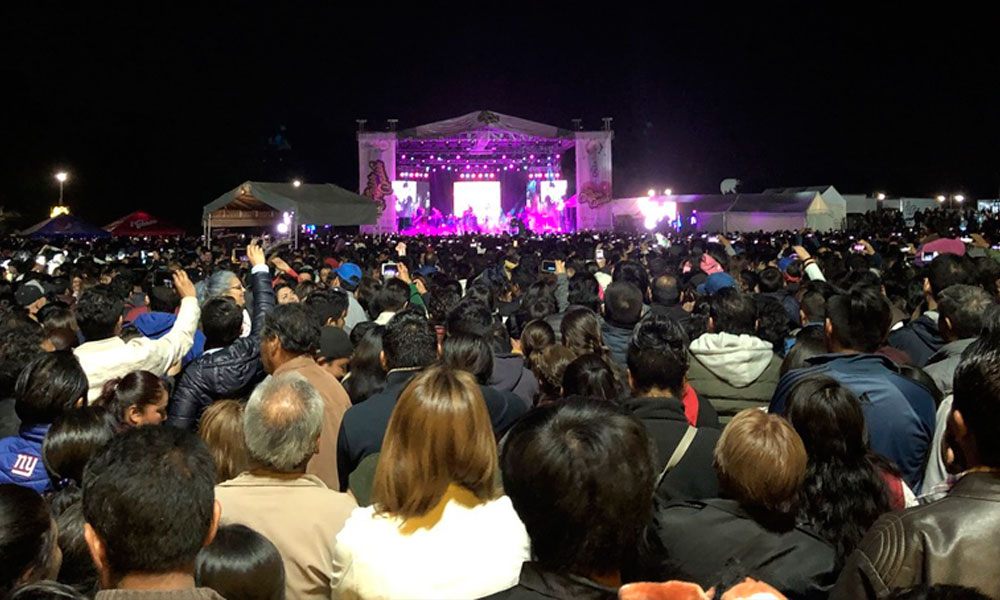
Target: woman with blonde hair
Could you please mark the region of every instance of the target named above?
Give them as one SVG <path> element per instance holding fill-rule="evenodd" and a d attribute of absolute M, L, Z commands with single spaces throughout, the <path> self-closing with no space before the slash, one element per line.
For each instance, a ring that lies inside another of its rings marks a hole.
<path fill-rule="evenodd" d="M 198 432 L 209 448 L 215 464 L 218 484 L 230 480 L 249 468 L 249 457 L 244 436 L 243 419 L 244 404 L 235 400 L 220 400 L 209 406 L 201 416 Z"/>
<path fill-rule="evenodd" d="M 522 563 L 529 559 L 529 541 L 524 526 L 498 484 L 497 448 L 487 409 L 475 379 L 468 372 L 433 366 L 414 378 L 403 391 L 389 421 L 376 470 L 372 496 L 373 506 L 356 508 L 338 536 L 334 559 L 335 598 L 477 598 L 506 589 L 516 584 Z"/>

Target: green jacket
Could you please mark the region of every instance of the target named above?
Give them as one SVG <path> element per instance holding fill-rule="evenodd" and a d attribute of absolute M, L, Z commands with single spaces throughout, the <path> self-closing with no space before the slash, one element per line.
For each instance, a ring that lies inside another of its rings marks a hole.
<path fill-rule="evenodd" d="M 705 334 L 692 342 L 689 357 L 688 382 L 700 398 L 710 402 L 718 413 L 721 423 L 725 424 L 737 413 L 747 408 L 766 408 L 769 404 L 780 377 L 781 358 L 773 353 L 771 344 L 753 336 L 722 334 Z"/>

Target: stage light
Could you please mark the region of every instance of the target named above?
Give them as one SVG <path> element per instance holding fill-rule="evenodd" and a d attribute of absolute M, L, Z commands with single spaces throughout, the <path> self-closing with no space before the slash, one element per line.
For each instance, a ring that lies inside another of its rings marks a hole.
<path fill-rule="evenodd" d="M 65 182 L 68 178 L 68 174 L 65 172 L 59 172 L 55 174 L 55 178 L 61 183 Z"/>
<path fill-rule="evenodd" d="M 293 187 L 298 188 L 301 186 L 301 181 L 297 179 L 295 180 L 293 180 L 292 183 Z"/>
<path fill-rule="evenodd" d="M 963 195 L 959 194 L 954 196 L 955 201 L 960 203 L 964 201 L 965 199 L 965 197 Z"/>
<path fill-rule="evenodd" d="M 651 188 L 652 189 L 649 189 L 647 193 L 649 197 L 653 197 L 657 194 L 655 194 L 655 190 Z"/>
<path fill-rule="evenodd" d="M 278 224 L 276 228 L 278 233 L 281 234 L 287 234 L 289 230 L 289 225 L 283 222 Z"/>
<path fill-rule="evenodd" d="M 876 197 L 878 201 L 882 201 L 886 199 L 886 194 L 880 192 L 876 194 Z"/>
<path fill-rule="evenodd" d="M 672 189 L 670 188 L 666 188 L 664 192 L 665 197 L 666 196 L 670 196 L 674 194 L 672 194 Z"/>
<path fill-rule="evenodd" d="M 938 195 L 936 198 L 936 199 L 939 203 L 943 203 L 946 199 L 947 198 L 943 195 Z"/>

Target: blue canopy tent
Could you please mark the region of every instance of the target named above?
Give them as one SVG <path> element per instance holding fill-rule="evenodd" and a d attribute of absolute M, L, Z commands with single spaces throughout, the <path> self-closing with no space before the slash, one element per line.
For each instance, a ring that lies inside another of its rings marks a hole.
<path fill-rule="evenodd" d="M 110 233 L 98 227 L 89 224 L 74 215 L 61 215 L 43 221 L 20 232 L 20 235 L 35 239 L 44 238 L 105 238 L 112 237 Z"/>

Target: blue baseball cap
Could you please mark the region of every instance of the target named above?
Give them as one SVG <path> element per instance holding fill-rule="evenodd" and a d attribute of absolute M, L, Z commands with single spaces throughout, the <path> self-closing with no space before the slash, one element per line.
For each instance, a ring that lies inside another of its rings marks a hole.
<path fill-rule="evenodd" d="M 728 273 L 720 272 L 708 276 L 704 282 L 697 287 L 698 294 L 705 294 L 712 295 L 725 288 L 735 287 L 735 280 Z"/>
<path fill-rule="evenodd" d="M 796 260 L 796 257 L 791 256 L 787 256 L 779 260 L 777 263 L 778 268 L 783 272 L 787 271 L 788 266 Z"/>
<path fill-rule="evenodd" d="M 353 286 L 355 286 L 359 284 L 362 278 L 363 273 L 360 267 L 353 263 L 345 263 L 332 271 L 340 278 L 343 283 Z"/>

